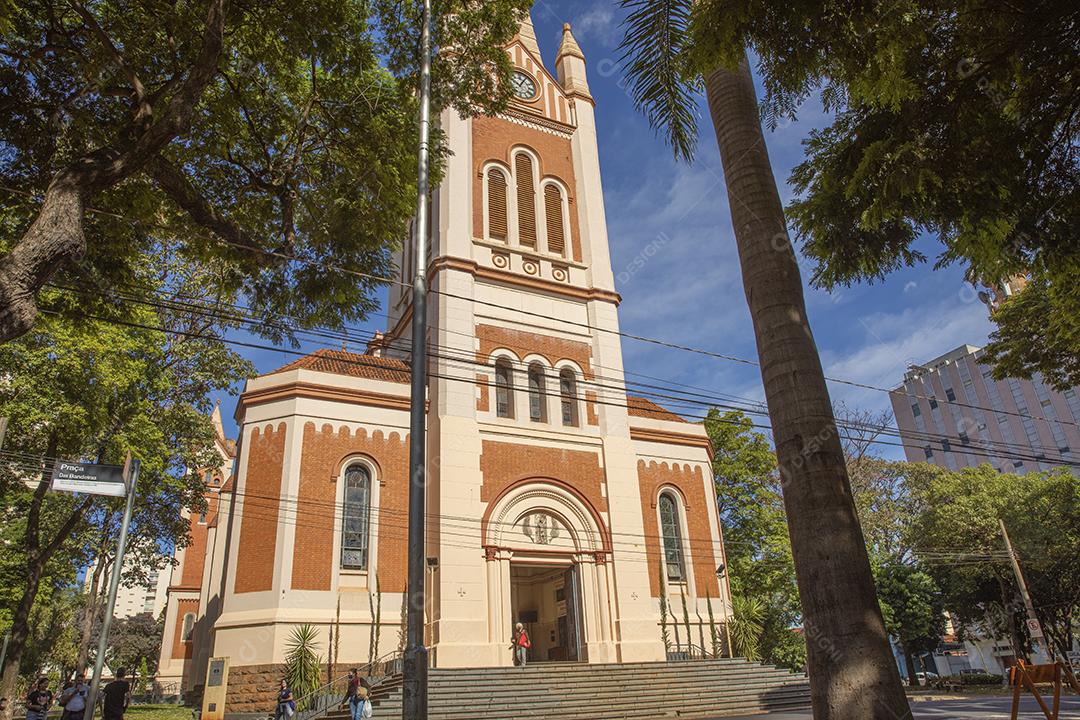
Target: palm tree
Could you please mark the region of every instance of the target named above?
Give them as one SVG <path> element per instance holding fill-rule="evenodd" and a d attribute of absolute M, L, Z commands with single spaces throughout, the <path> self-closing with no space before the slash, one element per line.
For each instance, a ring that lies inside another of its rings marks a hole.
<path fill-rule="evenodd" d="M 655 129 L 665 135 L 677 156 L 691 161 L 697 137 L 696 106 L 699 90 L 705 89 L 722 161 L 745 292 L 751 315 L 779 465 L 803 616 L 814 717 L 818 720 L 892 720 L 911 716 L 897 667 L 890 651 L 820 359 L 807 316 L 800 273 L 767 152 L 751 73 L 744 50 L 710 68 L 703 76 L 692 72 L 690 28 L 696 0 L 619 0 L 630 11 L 622 48 L 634 100 Z"/>

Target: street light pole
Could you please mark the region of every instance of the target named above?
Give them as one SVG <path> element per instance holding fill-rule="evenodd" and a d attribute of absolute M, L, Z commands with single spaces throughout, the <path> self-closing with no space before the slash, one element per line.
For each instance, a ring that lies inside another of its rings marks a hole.
<path fill-rule="evenodd" d="M 100 632 L 91 685 L 84 713 L 84 720 L 93 720 L 108 641 L 123 565 L 125 549 L 132 512 L 139 473 L 140 463 L 139 459 L 131 459 L 131 477 L 127 492 L 127 496 L 110 583 L 109 594 Z"/>
<path fill-rule="evenodd" d="M 412 327 L 409 508 L 407 642 L 403 659 L 403 693 L 402 720 L 427 720 L 427 686 L 428 652 L 424 644 L 425 600 L 426 445 L 427 359 L 426 263 L 428 242 L 428 209 L 431 67 L 431 0 L 424 0 L 421 34 L 420 97 L 417 205 L 414 227 L 415 242 L 413 247 L 415 271 L 412 296 Z"/>

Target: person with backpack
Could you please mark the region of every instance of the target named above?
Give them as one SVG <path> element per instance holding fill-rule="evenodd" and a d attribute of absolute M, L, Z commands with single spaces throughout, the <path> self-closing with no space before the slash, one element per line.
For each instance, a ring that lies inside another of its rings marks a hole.
<path fill-rule="evenodd" d="M 523 623 L 516 623 L 512 643 L 512 647 L 514 651 L 514 656 L 515 664 L 523 668 L 527 665 L 527 661 L 528 651 L 531 647 L 531 642 L 525 629 Z"/>
<path fill-rule="evenodd" d="M 349 682 L 345 700 L 348 702 L 351 714 L 351 720 L 359 720 L 372 717 L 373 713 L 368 684 L 360 675 L 357 669 L 353 668 L 349 673 Z"/>
<path fill-rule="evenodd" d="M 48 688 L 49 680 L 45 677 L 40 677 L 28 694 L 26 700 L 26 716 L 27 720 L 45 720 L 49 709 L 53 701 L 53 694 Z"/>
<path fill-rule="evenodd" d="M 286 679 L 280 680 L 280 687 L 274 716 L 276 720 L 289 720 L 295 715 L 296 705 L 294 697 Z"/>

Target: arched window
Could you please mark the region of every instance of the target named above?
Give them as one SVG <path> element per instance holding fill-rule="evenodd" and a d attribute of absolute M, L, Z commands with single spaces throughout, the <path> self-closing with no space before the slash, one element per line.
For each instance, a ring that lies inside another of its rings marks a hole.
<path fill-rule="evenodd" d="M 181 636 L 181 642 L 191 642 L 196 617 L 194 612 L 188 612 L 183 617 Z"/>
<path fill-rule="evenodd" d="M 535 249 L 537 245 L 537 218 L 533 169 L 533 160 L 527 153 L 521 152 L 515 156 L 515 173 L 519 244 Z"/>
<path fill-rule="evenodd" d="M 531 421 L 542 422 L 546 421 L 545 414 L 546 395 L 544 371 L 543 366 L 535 363 L 529 367 L 528 374 L 529 408 Z"/>
<path fill-rule="evenodd" d="M 508 359 L 502 358 L 496 362 L 495 373 L 496 414 L 499 418 L 513 418 L 513 398 L 514 392 L 512 374 L 512 368 Z"/>
<path fill-rule="evenodd" d="M 659 498 L 659 510 L 667 576 L 669 581 L 681 581 L 685 579 L 682 549 L 682 536 L 676 502 L 670 493 L 662 493 Z"/>
<path fill-rule="evenodd" d="M 508 184 L 504 172 L 498 168 L 490 168 L 487 173 L 487 208 L 488 238 L 492 240 L 506 241 L 508 237 L 508 221 L 507 198 Z"/>
<path fill-rule="evenodd" d="M 569 368 L 563 368 L 560 372 L 559 378 L 560 400 L 562 420 L 563 426 L 575 426 L 578 424 L 577 419 L 577 408 L 576 381 L 574 371 Z"/>
<path fill-rule="evenodd" d="M 563 195 L 561 190 L 555 183 L 548 183 L 544 188 L 544 196 L 547 234 L 547 248 L 549 252 L 561 255 L 565 255 L 566 245 L 565 236 L 566 238 L 563 210 Z"/>
<path fill-rule="evenodd" d="M 367 467 L 356 464 L 348 467 L 345 474 L 342 532 L 342 549 L 341 564 L 343 568 L 366 570 L 368 566 L 370 501 L 371 497 L 371 477 Z"/>

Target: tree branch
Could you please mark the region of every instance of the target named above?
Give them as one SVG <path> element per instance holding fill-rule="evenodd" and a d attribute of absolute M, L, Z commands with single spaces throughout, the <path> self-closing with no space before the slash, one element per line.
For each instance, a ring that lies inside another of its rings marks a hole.
<path fill-rule="evenodd" d="M 92 13 L 77 0 L 69 0 L 74 8 L 84 20 L 112 60 L 125 76 L 130 84 L 134 95 L 133 102 L 133 122 L 139 126 L 151 116 L 152 111 L 147 99 L 146 89 L 138 75 L 117 48 L 109 36 L 96 20 Z"/>
<path fill-rule="evenodd" d="M 160 189 L 181 208 L 198 224 L 210 230 L 229 243 L 249 249 L 258 249 L 258 244 L 241 228 L 234 222 L 222 216 L 203 196 L 184 173 L 159 154 L 147 164 L 146 171 L 153 178 Z"/>

